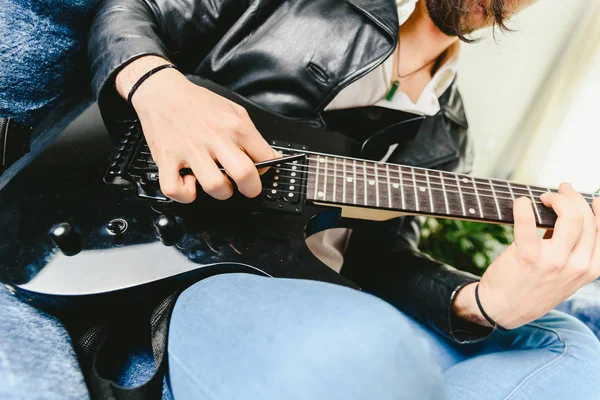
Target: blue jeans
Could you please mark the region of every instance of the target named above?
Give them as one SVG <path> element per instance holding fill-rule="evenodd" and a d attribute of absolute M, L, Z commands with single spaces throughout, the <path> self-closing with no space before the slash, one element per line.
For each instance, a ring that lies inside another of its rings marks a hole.
<path fill-rule="evenodd" d="M 35 126 L 43 120 L 51 110 L 66 102 L 91 97 L 91 90 L 84 45 L 95 7 L 99 0 L 0 0 L 0 117 L 10 117 L 26 125 Z"/>
<path fill-rule="evenodd" d="M 436 399 L 598 399 L 600 394 L 600 342 L 582 322 L 555 310 L 533 323 L 509 332 L 495 332 L 487 339 L 477 344 L 459 345 L 448 341 L 374 296 L 350 289 L 320 282 L 267 278 L 242 274 L 230 274 L 208 278 L 187 289 L 178 299 L 170 324 L 168 352 L 170 386 L 176 400 L 191 399 Z M 3 288 L 0 293 L 0 399 L 78 399 L 87 397 L 67 336 L 55 320 L 10 296 Z"/>

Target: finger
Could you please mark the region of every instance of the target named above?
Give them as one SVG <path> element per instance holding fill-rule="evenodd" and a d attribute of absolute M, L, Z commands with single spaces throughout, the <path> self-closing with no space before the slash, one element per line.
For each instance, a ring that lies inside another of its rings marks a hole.
<path fill-rule="evenodd" d="M 239 132 L 239 140 L 238 144 L 249 156 L 254 162 L 259 162 L 281 157 L 281 153 L 273 149 L 262 136 L 257 129 L 245 110 L 243 109 L 240 116 L 243 122 L 243 127 L 241 132 Z"/>
<path fill-rule="evenodd" d="M 169 198 L 181 203 L 190 203 L 194 201 L 196 197 L 196 179 L 190 175 L 181 178 L 179 171 L 181 167 L 181 163 L 174 162 L 171 160 L 156 160 L 159 171 L 159 182 L 162 193 Z"/>
<path fill-rule="evenodd" d="M 205 193 L 218 200 L 225 200 L 231 197 L 233 193 L 233 185 L 217 166 L 215 160 L 207 153 L 196 153 L 193 160 L 190 164 L 192 171 Z"/>
<path fill-rule="evenodd" d="M 515 223 L 514 230 L 515 244 L 521 254 L 526 255 L 530 255 L 539 254 L 541 244 L 537 232 L 537 228 L 535 216 L 531 200 L 525 197 L 521 197 L 514 202 L 513 213 Z"/>
<path fill-rule="evenodd" d="M 259 175 L 262 175 L 268 171 L 270 167 L 263 167 L 265 168 L 261 168 L 257 171 L 259 171 Z M 283 157 L 283 155 L 280 151 L 276 150 L 275 151 L 276 156 L 273 158 L 279 158 Z"/>
<path fill-rule="evenodd" d="M 559 189 L 576 204 L 583 218 L 582 230 L 578 241 L 573 250 L 572 257 L 577 260 L 579 265 L 588 265 L 590 261 L 596 236 L 596 228 L 595 217 L 589 204 L 581 194 L 573 189 L 570 184 L 563 184 Z"/>
<path fill-rule="evenodd" d="M 251 198 L 258 196 L 262 190 L 262 185 L 258 171 L 254 163 L 247 154 L 233 144 L 222 143 L 220 146 L 216 146 L 215 158 L 217 159 L 236 184 L 239 191 L 244 195 Z"/>
<path fill-rule="evenodd" d="M 552 256 L 560 257 L 562 261 L 566 261 L 566 259 L 573 250 L 578 241 L 582 231 L 583 223 L 583 216 L 575 203 L 572 199 L 561 193 L 547 193 L 541 196 L 544 205 L 554 210 L 558 217 L 554 229 L 553 235 L 551 241 L 552 247 L 558 252 Z"/>
<path fill-rule="evenodd" d="M 592 272 L 591 270 L 592 279 L 596 279 L 600 273 L 600 197 L 595 197 L 592 203 L 592 207 L 595 217 L 596 234 L 595 239 L 594 249 L 592 255 L 592 262 L 591 260 Z"/>

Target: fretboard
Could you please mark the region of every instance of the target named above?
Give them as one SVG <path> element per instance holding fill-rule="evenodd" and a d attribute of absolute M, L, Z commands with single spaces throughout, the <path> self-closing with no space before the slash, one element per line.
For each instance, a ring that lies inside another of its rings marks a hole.
<path fill-rule="evenodd" d="M 524 196 L 532 201 L 538 227 L 553 227 L 557 217 L 554 211 L 544 206 L 539 198 L 542 193 L 557 190 L 543 187 L 518 184 L 503 180 L 476 178 L 466 175 L 427 169 L 324 155 L 312 154 L 308 158 L 307 198 L 316 202 L 355 206 L 417 214 L 513 224 L 513 204 L 516 199 Z M 584 196 L 590 205 L 595 195 L 586 193 Z"/>

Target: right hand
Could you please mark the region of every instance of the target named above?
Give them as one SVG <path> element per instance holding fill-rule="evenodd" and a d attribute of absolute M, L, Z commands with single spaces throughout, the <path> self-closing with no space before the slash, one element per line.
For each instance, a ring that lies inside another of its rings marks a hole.
<path fill-rule="evenodd" d="M 147 79 L 134 94 L 132 102 L 140 120 L 143 131 L 153 157 L 158 166 L 161 191 L 168 197 L 183 203 L 191 203 L 196 197 L 196 179 L 206 193 L 217 199 L 224 200 L 233 195 L 232 182 L 218 168 L 216 161 L 220 163 L 242 194 L 248 197 L 256 197 L 262 190 L 259 173 L 253 163 L 280 157 L 280 153 L 272 149 L 257 130 L 243 107 L 191 82 L 175 69 L 166 69 Z M 117 77 L 117 89 L 124 98 L 128 92 L 121 84 Z M 181 177 L 179 171 L 183 168 L 191 168 L 194 174 Z M 126 68 L 120 73 L 127 73 Z"/>

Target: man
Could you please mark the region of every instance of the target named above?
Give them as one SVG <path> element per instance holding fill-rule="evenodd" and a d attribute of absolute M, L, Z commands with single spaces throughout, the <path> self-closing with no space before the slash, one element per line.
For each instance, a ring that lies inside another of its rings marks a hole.
<path fill-rule="evenodd" d="M 521 198 L 515 203 L 515 243 L 492 264 L 479 284 L 475 278 L 430 260 L 414 250 L 418 229 L 410 218 L 369 225 L 351 234 L 346 255 L 339 246 L 323 246 L 324 251 L 337 251 L 345 260 L 341 272 L 396 307 L 365 293 L 317 282 L 227 275 L 206 279 L 186 290 L 178 300 L 169 331 L 169 378 L 175 398 L 411 398 L 594 398 L 600 391 L 600 345 L 587 328 L 567 315 L 548 311 L 578 288 L 600 275 L 600 254 L 597 232 L 600 222 L 582 198 L 565 183 L 558 194 L 542 195 L 544 204 L 555 209 L 559 219 L 552 239 L 538 239 L 531 202 Z M 190 202 L 195 198 L 196 180 L 209 195 L 223 200 L 232 194 L 232 184 L 215 167 L 218 160 L 245 196 L 256 196 L 262 188 L 253 162 L 277 156 L 261 137 L 242 108 L 205 89 L 192 85 L 176 70 L 168 67 L 145 79 L 145 73 L 173 61 L 182 72 L 194 72 L 230 88 L 275 112 L 300 119 L 332 121 L 329 111 L 373 105 L 428 115 L 443 120 L 447 127 L 439 131 L 460 143 L 463 157 L 436 167 L 459 169 L 468 164 L 465 124 L 451 66 L 458 37 L 504 19 L 529 3 L 525 1 L 464 2 L 440 0 L 395 3 L 387 0 L 242 2 L 106 0 L 101 5 L 89 37 L 94 90 L 106 119 L 133 112 L 124 100 L 130 98 L 159 169 L 162 192 L 179 201 Z M 179 177 L 181 167 L 191 167 L 196 177 Z M 362 250 L 367 242 L 373 246 L 367 258 Z M 403 151 L 395 148 L 388 156 L 392 159 Z M 600 202 L 594 201 L 594 212 L 600 216 Z M 491 326 L 509 329 L 492 331 Z"/>

